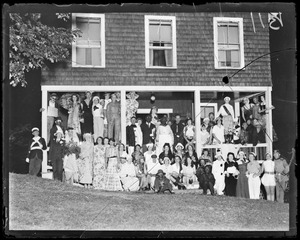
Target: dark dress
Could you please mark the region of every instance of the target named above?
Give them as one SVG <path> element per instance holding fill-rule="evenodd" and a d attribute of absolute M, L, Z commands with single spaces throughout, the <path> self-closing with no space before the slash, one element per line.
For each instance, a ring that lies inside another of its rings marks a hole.
<path fill-rule="evenodd" d="M 237 177 L 230 173 L 228 177 L 225 174 L 225 195 L 230 196 L 236 196 L 236 195 Z M 230 167 L 235 167 L 238 171 L 238 165 L 236 161 L 232 162 L 232 161 L 228 162 L 225 162 L 225 171 L 228 171 L 229 166 Z"/>
<path fill-rule="evenodd" d="M 239 173 L 240 171 L 239 177 L 237 181 L 236 192 L 236 196 L 239 197 L 249 198 L 249 194 L 248 179 L 246 175 L 247 168 L 247 164 L 246 162 L 242 162 L 242 164 L 240 164 L 241 162 L 238 163 Z"/>
<path fill-rule="evenodd" d="M 90 133 L 93 134 L 93 122 L 92 105 L 93 104 L 92 99 L 88 105 L 85 101 L 82 102 L 82 106 L 83 114 L 82 116 L 84 120 L 85 121 L 81 124 L 82 134 L 86 133 Z"/>

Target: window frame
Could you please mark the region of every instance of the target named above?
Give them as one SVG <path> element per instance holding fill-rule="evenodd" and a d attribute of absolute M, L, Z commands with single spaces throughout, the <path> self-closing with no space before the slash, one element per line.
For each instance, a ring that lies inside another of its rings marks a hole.
<path fill-rule="evenodd" d="M 76 41 L 72 42 L 72 67 L 91 68 L 105 68 L 105 14 L 98 14 L 78 13 L 72 13 L 72 30 L 76 29 L 76 17 L 93 18 L 100 18 L 100 40 L 101 46 L 100 44 L 101 60 L 101 65 L 93 66 L 95 65 L 82 65 L 77 63 L 76 58 L 77 57 L 76 50 Z"/>
<path fill-rule="evenodd" d="M 145 15 L 145 22 L 144 20 L 145 26 L 145 67 L 148 69 L 177 69 L 177 52 L 176 33 L 176 16 L 170 16 L 150 15 Z M 167 20 L 171 21 L 172 33 L 172 56 L 173 66 L 150 66 L 150 59 L 149 31 L 149 24 L 151 20 Z"/>
<path fill-rule="evenodd" d="M 243 22 L 243 18 L 222 17 L 221 17 L 215 17 L 213 18 L 214 38 L 214 61 L 215 69 L 240 69 L 244 67 L 244 37 Z M 218 44 L 218 23 L 221 22 L 231 22 L 236 23 L 238 24 L 239 36 L 240 53 L 239 54 L 240 60 L 240 64 L 238 67 L 226 66 L 219 66 L 218 59 L 218 49 L 219 51 Z"/>

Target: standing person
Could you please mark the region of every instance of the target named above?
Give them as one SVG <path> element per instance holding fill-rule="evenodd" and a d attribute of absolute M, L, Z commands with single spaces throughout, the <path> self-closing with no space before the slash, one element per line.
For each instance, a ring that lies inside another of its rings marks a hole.
<path fill-rule="evenodd" d="M 98 137 L 96 140 L 96 144 L 94 147 L 94 152 L 93 171 L 93 187 L 96 189 L 104 189 L 104 177 L 106 172 L 105 171 L 105 148 L 103 144 L 103 139 L 102 137 Z"/>
<path fill-rule="evenodd" d="M 80 101 L 79 96 L 78 94 L 73 94 L 71 100 L 72 101 L 71 106 L 68 112 L 69 113 L 68 120 L 68 125 L 67 123 L 68 128 L 73 128 L 79 137 L 80 136 L 81 136 L 80 118 L 81 112 L 81 105 Z"/>
<path fill-rule="evenodd" d="M 173 158 L 174 159 L 173 155 L 171 151 L 171 147 L 170 147 L 169 143 L 165 143 L 163 147 L 163 151 L 159 154 L 159 162 L 162 166 L 164 158 L 167 157 L 170 159 L 172 165 L 173 162 Z"/>
<path fill-rule="evenodd" d="M 175 121 L 172 125 L 171 127 L 174 137 L 174 146 L 177 146 L 178 143 L 182 143 L 180 144 L 184 145 L 184 137 L 183 132 L 184 126 L 182 122 L 181 121 L 181 117 L 178 113 L 175 117 Z"/>
<path fill-rule="evenodd" d="M 210 143 L 211 138 L 210 134 L 207 130 L 207 126 L 206 128 L 205 124 L 202 124 L 201 126 L 200 137 L 201 141 L 201 145 L 204 146 Z"/>
<path fill-rule="evenodd" d="M 195 150 L 194 145 L 188 144 L 186 147 L 187 150 L 186 151 L 184 158 L 187 159 L 185 158 L 190 157 L 192 161 L 196 168 L 197 169 L 199 165 L 199 160 L 197 154 Z"/>
<path fill-rule="evenodd" d="M 209 119 L 208 124 L 207 130 L 210 134 L 211 132 L 213 127 L 216 125 L 215 116 L 213 112 L 210 112 L 208 116 Z M 206 119 L 204 119 L 204 121 L 205 123 Z"/>
<path fill-rule="evenodd" d="M 143 140 L 143 133 L 141 128 L 142 120 L 141 118 L 137 118 L 135 133 L 136 137 L 135 141 L 137 146 L 137 144 L 140 145 L 142 148 Z"/>
<path fill-rule="evenodd" d="M 242 125 L 242 127 L 240 131 L 239 140 L 242 145 L 247 145 L 245 144 L 249 143 L 249 137 L 248 126 L 247 122 L 244 122 Z"/>
<path fill-rule="evenodd" d="M 62 120 L 60 116 L 59 116 L 54 119 L 54 124 L 52 128 L 50 130 L 50 138 L 48 144 L 49 147 L 51 147 L 51 144 L 55 142 L 55 134 L 57 131 L 58 130 L 62 131 L 60 132 L 65 132 L 65 130 L 62 125 Z"/>
<path fill-rule="evenodd" d="M 81 150 L 79 161 L 79 182 L 84 185 L 85 188 L 90 188 L 93 181 L 93 166 L 94 148 L 93 139 L 91 134 L 86 132 L 83 136 L 83 140 L 84 140 L 80 146 Z"/>
<path fill-rule="evenodd" d="M 254 104 L 250 103 L 249 98 L 245 97 L 243 100 L 244 105 L 241 108 L 242 114 L 242 118 L 243 122 L 245 122 L 249 119 L 252 119 L 253 117 L 253 110 Z"/>
<path fill-rule="evenodd" d="M 41 172 L 43 157 L 43 150 L 46 150 L 47 148 L 46 144 L 45 139 L 39 136 L 39 130 L 37 127 L 33 127 L 31 131 L 33 136 L 29 144 L 27 157 L 25 161 L 29 163 L 29 173 L 30 175 L 39 176 L 40 172 Z"/>
<path fill-rule="evenodd" d="M 239 173 L 238 169 L 238 165 L 236 161 L 235 160 L 234 154 L 231 152 L 230 151 L 227 155 L 227 160 L 225 163 L 225 186 L 225 194 L 228 196 L 236 196 L 236 192 L 237 180 Z"/>
<path fill-rule="evenodd" d="M 136 126 L 136 120 L 135 116 L 132 116 L 131 119 L 131 125 L 127 126 L 126 127 L 126 143 L 128 147 L 128 154 L 130 155 L 134 152 L 134 148 L 136 144 L 136 136 L 135 132 L 137 127 Z"/>
<path fill-rule="evenodd" d="M 244 152 L 243 151 L 239 151 L 238 156 L 237 155 L 238 159 L 237 162 L 239 171 L 240 173 L 237 182 L 236 191 L 236 195 L 237 197 L 250 198 L 249 193 L 249 189 L 248 178 L 246 174 L 247 170 L 248 161 L 247 160 Z"/>
<path fill-rule="evenodd" d="M 53 175 L 53 179 L 56 180 L 62 181 L 63 177 L 63 165 L 64 149 L 65 141 L 63 137 L 64 137 L 63 130 L 62 132 L 61 128 L 58 128 L 56 132 L 54 133 L 54 137 L 52 141 L 50 139 L 51 145 L 50 143 L 49 155 L 49 159 L 50 159 L 52 163 Z"/>
<path fill-rule="evenodd" d="M 219 116 L 217 119 L 216 117 L 216 122 L 217 124 L 213 127 L 212 132 L 212 144 L 223 144 L 225 141 L 225 136 L 224 138 L 225 131 L 224 126 L 222 124 L 222 120 Z"/>
<path fill-rule="evenodd" d="M 262 172 L 264 173 L 261 179 L 261 181 L 265 188 L 267 196 L 267 200 L 274 201 L 275 199 L 275 188 L 276 184 L 275 179 L 275 164 L 270 153 L 266 153 L 266 159 L 262 164 Z"/>
<path fill-rule="evenodd" d="M 217 114 L 216 113 L 216 117 L 219 117 L 221 114 L 223 119 L 224 133 L 226 135 L 230 134 L 229 133 L 233 128 L 234 111 L 232 106 L 229 103 L 231 99 L 227 96 L 224 98 L 224 102 L 226 102 L 222 105 L 221 106 Z"/>
<path fill-rule="evenodd" d="M 215 181 L 214 188 L 217 195 L 224 195 L 223 190 L 224 192 L 225 186 L 225 176 L 224 172 L 225 166 L 225 162 L 220 152 L 217 152 L 216 157 L 215 155 L 216 160 L 213 162 L 212 169 L 212 174 L 214 175 Z"/>
<path fill-rule="evenodd" d="M 287 187 L 287 182 L 289 179 L 288 172 L 289 174 L 289 166 L 286 160 L 280 156 L 280 151 L 276 149 L 274 151 L 275 175 L 276 187 L 276 198 L 277 202 L 284 203 L 284 193 Z"/>
<path fill-rule="evenodd" d="M 121 127 L 121 111 L 120 102 L 117 102 L 116 99 L 116 94 L 112 94 L 111 97 L 112 102 L 108 103 L 106 113 L 107 113 L 108 131 L 108 137 L 111 138 L 114 136 L 115 141 L 118 142 L 120 141 L 121 135 L 120 137 Z"/>
<path fill-rule="evenodd" d="M 194 126 L 191 118 L 188 118 L 186 124 L 186 125 L 183 130 L 184 136 L 184 138 L 188 145 L 189 144 L 193 144 L 194 146 L 195 142 L 195 126 Z"/>
<path fill-rule="evenodd" d="M 259 199 L 260 197 L 260 192 L 261 182 L 260 178 L 261 172 L 261 168 L 260 164 L 256 161 L 256 155 L 254 152 L 250 152 L 249 155 L 249 162 L 247 165 L 247 170 L 246 175 L 248 178 L 249 191 L 249 195 L 250 199 Z"/>
<path fill-rule="evenodd" d="M 255 97 L 254 96 L 253 101 L 252 114 L 252 118 L 255 118 L 259 120 L 261 119 L 261 116 L 259 112 L 260 106 L 259 101 L 258 103 L 258 99 L 259 98 Z"/>
<path fill-rule="evenodd" d="M 167 123 L 167 119 L 168 118 L 164 117 L 161 119 L 161 123 L 157 128 L 156 142 L 157 146 L 156 151 L 157 153 L 161 153 L 164 145 L 165 143 L 169 143 L 171 150 L 172 150 L 174 139 L 173 133 L 170 127 Z"/>
<path fill-rule="evenodd" d="M 106 173 L 104 183 L 104 189 L 110 191 L 122 191 L 123 189 L 120 181 L 119 174 L 120 164 L 119 153 L 113 139 L 110 139 L 109 143 L 110 145 L 106 150 L 105 157 L 106 155 Z"/>
<path fill-rule="evenodd" d="M 155 135 L 156 126 L 152 123 L 151 122 L 151 117 L 152 116 L 148 115 L 146 117 L 146 122 L 145 122 L 141 124 L 141 128 L 143 136 L 143 143 L 142 148 L 144 153 L 147 149 L 146 145 L 149 143 L 154 143 Z"/>
<path fill-rule="evenodd" d="M 84 102 L 83 100 L 81 104 L 82 110 L 82 115 L 83 121 L 81 125 L 82 127 L 82 134 L 86 133 L 90 133 L 93 134 L 93 120 L 92 107 L 93 103 L 92 98 L 92 94 L 89 90 L 85 93 L 85 97 Z"/>
<path fill-rule="evenodd" d="M 104 121 L 103 106 L 104 102 L 102 101 L 100 104 L 100 99 L 98 96 L 94 96 L 93 99 L 92 111 L 93 117 L 93 128 L 94 136 L 93 134 L 94 140 L 95 143 L 97 141 L 95 140 L 99 137 L 103 137 L 104 125 Z"/>
<path fill-rule="evenodd" d="M 151 111 L 150 109 L 151 123 L 154 124 L 157 128 L 158 124 L 158 117 L 157 112 L 158 114 L 158 108 L 156 106 L 152 106 Z"/>
<path fill-rule="evenodd" d="M 136 170 L 134 165 L 132 162 L 132 158 L 130 155 L 126 160 L 125 158 L 125 163 L 121 164 L 121 168 L 119 174 L 122 185 L 124 190 L 127 191 L 138 191 L 139 189 L 139 180 L 136 175 Z"/>
<path fill-rule="evenodd" d="M 55 118 L 58 117 L 58 110 L 59 106 L 57 102 L 57 95 L 56 93 L 52 93 L 50 96 L 50 99 L 48 103 L 47 116 L 47 144 L 49 143 L 50 137 L 50 131 L 53 126 Z M 43 108 L 42 110 L 44 110 Z"/>

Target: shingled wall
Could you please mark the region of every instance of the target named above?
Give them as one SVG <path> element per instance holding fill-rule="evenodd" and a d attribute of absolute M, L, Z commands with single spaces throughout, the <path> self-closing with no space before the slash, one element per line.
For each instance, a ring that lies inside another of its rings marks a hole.
<path fill-rule="evenodd" d="M 157 86 L 161 85 L 204 86 L 223 86 L 222 79 L 224 75 L 231 75 L 238 70 L 224 70 L 214 69 L 213 23 L 213 17 L 221 17 L 220 13 L 211 12 L 200 12 L 152 13 L 105 13 L 106 68 L 72 68 L 71 64 L 71 60 L 67 63 L 54 65 L 50 69 L 42 71 L 42 85 L 95 85 L 99 86 L 104 85 L 148 85 Z M 145 64 L 145 51 L 144 14 L 151 15 L 169 15 L 176 16 L 177 42 L 177 69 L 146 69 Z M 254 31 L 250 15 L 250 12 L 232 13 L 221 13 L 225 17 L 242 17 L 244 30 L 244 48 L 245 64 L 270 51 L 269 44 L 269 30 L 267 22 L 267 13 L 262 13 L 262 20 L 265 28 L 262 27 L 257 13 L 253 13 L 256 33 Z M 271 74 L 270 57 L 269 55 L 255 62 L 234 76 L 230 83 L 231 86 L 272 86 Z"/>

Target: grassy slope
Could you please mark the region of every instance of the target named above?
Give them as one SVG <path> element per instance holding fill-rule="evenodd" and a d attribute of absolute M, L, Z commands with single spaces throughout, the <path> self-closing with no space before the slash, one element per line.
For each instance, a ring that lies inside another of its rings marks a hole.
<path fill-rule="evenodd" d="M 289 226 L 289 205 L 263 200 L 254 200 L 220 196 L 201 195 L 197 192 L 181 194 L 152 194 L 121 192 L 109 192 L 70 186 L 60 182 L 25 175 L 9 173 L 9 230 L 16 230 L 201 230 L 206 230 L 275 231 L 287 231 Z"/>

